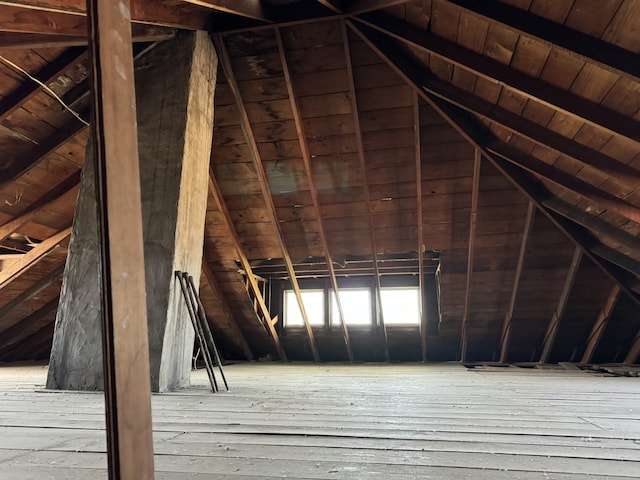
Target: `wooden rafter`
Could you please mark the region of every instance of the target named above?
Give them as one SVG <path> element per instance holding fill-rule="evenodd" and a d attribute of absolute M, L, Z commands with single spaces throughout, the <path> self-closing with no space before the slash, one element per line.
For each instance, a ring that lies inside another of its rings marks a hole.
<path fill-rule="evenodd" d="M 251 125 L 231 64 L 225 45 L 221 37 L 216 37 L 215 42 L 228 83 L 232 91 L 240 116 L 242 129 L 258 178 L 263 198 L 267 206 L 268 214 L 287 268 L 290 279 L 306 329 L 315 362 L 321 361 L 315 340 L 315 338 L 303 300 L 301 290 L 296 276 L 294 267 L 277 217 L 276 208 L 272 198 L 266 174 Z"/>
<path fill-rule="evenodd" d="M 533 14 L 527 11 L 502 2 L 491 2 L 472 0 L 448 0 L 451 2 L 493 23 L 495 22 L 517 34 L 523 34 L 529 37 L 534 38 L 546 46 L 565 53 L 584 62 L 595 64 L 609 71 L 635 81 L 640 80 L 640 64 L 637 59 L 637 54 L 613 44 L 598 39 L 593 36 Z"/>
<path fill-rule="evenodd" d="M 80 169 L 72 174 L 51 190 L 38 199 L 17 217 L 0 226 L 0 243 L 10 235 L 26 224 L 32 221 L 37 215 L 53 206 L 55 203 L 78 185 L 80 180 Z"/>
<path fill-rule="evenodd" d="M 42 319 L 42 327 L 27 337 L 24 337 L 11 348 L 6 350 L 2 357 L 8 361 L 30 359 L 35 359 L 42 358 L 37 355 L 50 351 L 55 321 L 49 317 L 48 322 L 46 316 L 50 315 L 54 312 L 50 311 L 41 313 L 45 318 Z M 54 311 L 57 306 L 57 298 L 54 305 Z"/>
<path fill-rule="evenodd" d="M 621 294 L 621 290 L 618 285 L 614 285 L 611 290 L 605 304 L 600 311 L 593 325 L 587 341 L 587 343 L 580 363 L 590 363 L 605 330 L 610 317 Z"/>
<path fill-rule="evenodd" d="M 204 277 L 209 287 L 212 291 L 222 311 L 222 315 L 238 340 L 246 359 L 250 361 L 254 361 L 255 357 L 229 306 L 225 299 L 225 295 L 223 294 L 217 281 L 205 257 L 203 258 L 202 265 L 202 270 L 204 274 Z"/>
<path fill-rule="evenodd" d="M 182 0 L 187 3 L 210 9 L 216 12 L 220 12 L 235 15 L 241 17 L 268 23 L 273 23 L 274 21 L 270 16 L 268 10 L 263 3 L 253 0 Z"/>
<path fill-rule="evenodd" d="M 27 49 L 50 48 L 77 47 L 86 46 L 88 41 L 86 36 L 50 35 L 45 34 L 4 32 L 0 31 L 0 48 L 4 50 L 9 49 Z M 154 42 L 167 40 L 175 37 L 175 29 L 171 28 L 140 24 L 134 24 L 132 27 L 132 40 L 134 43 L 139 42 Z"/>
<path fill-rule="evenodd" d="M 367 175 L 366 161 L 365 156 L 356 93 L 349 40 L 347 32 L 346 22 L 343 21 L 341 26 L 345 52 L 349 83 L 349 95 L 351 102 L 352 113 L 354 117 L 356 141 L 358 152 L 359 164 L 363 179 L 363 197 L 367 214 L 367 218 L 370 235 L 369 234 L 375 278 L 376 283 L 375 294 L 377 309 L 384 336 L 385 352 L 385 361 L 390 362 L 388 335 L 387 327 L 384 318 L 381 295 L 381 278 L 378 259 L 378 253 L 375 236 L 375 224 L 372 211 L 369 185 Z"/>
<path fill-rule="evenodd" d="M 424 73 L 421 77 L 422 87 L 428 92 L 466 111 L 495 123 L 543 147 L 548 148 L 606 174 L 614 176 L 630 187 L 635 187 L 640 180 L 640 170 L 556 132 L 479 97 L 474 94 L 452 84 L 439 79 L 433 75 Z"/>
<path fill-rule="evenodd" d="M 87 28 L 85 19 L 75 15 L 69 15 L 62 13 L 47 11 L 39 11 L 32 9 L 27 9 L 16 6 L 11 6 L 4 4 L 0 9 L 0 31 L 7 32 L 32 33 L 41 34 L 75 36 L 86 36 Z"/>
<path fill-rule="evenodd" d="M 306 134 L 304 129 L 302 117 L 298 103 L 296 99 L 288 63 L 280 32 L 276 27 L 275 32 L 277 44 L 292 110 L 295 126 L 299 141 L 309 190 L 313 205 L 317 223 L 319 228 L 319 235 L 324 253 L 327 266 L 340 318 L 345 346 L 350 363 L 354 361 L 353 353 L 341 298 L 339 294 L 339 288 L 327 237 L 321 212 L 317 188 L 313 175 L 311 161 Z"/>
<path fill-rule="evenodd" d="M 47 85 L 57 79 L 63 72 L 77 63 L 86 59 L 86 48 L 75 47 L 67 50 L 52 62 L 48 64 L 32 75 L 36 78 Z M 42 91 L 42 87 L 36 83 L 29 80 L 26 81 L 7 96 L 0 101 L 0 121 L 4 120 L 37 94 Z M 20 76 L 23 73 L 19 72 Z"/>
<path fill-rule="evenodd" d="M 630 364 L 637 363 L 640 358 L 640 328 L 636 335 L 629 351 L 624 361 L 625 364 Z"/>
<path fill-rule="evenodd" d="M 47 23 L 53 22 L 53 26 L 45 26 L 44 29 L 55 29 L 61 35 L 71 35 L 62 27 L 68 24 L 76 26 L 76 32 L 81 36 L 86 36 L 86 20 L 72 18 L 86 16 L 86 0 L 0 0 L 0 11 L 9 8 L 19 16 L 25 15 L 29 17 L 32 11 L 39 13 L 37 21 Z M 208 30 L 210 15 L 201 11 L 187 11 L 156 0 L 134 0 L 129 3 L 132 22 L 192 30 Z M 13 23 L 12 17 L 7 16 L 1 17 L 4 25 Z M 68 18 L 64 17 L 52 17 L 61 14 L 66 14 Z M 43 33 L 37 29 L 35 33 Z M 85 26 L 82 32 L 81 25 Z"/>
<path fill-rule="evenodd" d="M 503 322 L 500 346 L 500 363 L 505 363 L 507 358 L 511 334 L 512 321 L 518 295 L 520 282 L 522 275 L 527 248 L 533 227 L 533 223 L 535 215 L 535 205 L 530 201 L 528 207 L 520 248 L 509 305 Z"/>
<path fill-rule="evenodd" d="M 419 98 L 417 94 L 413 94 L 414 137 L 415 160 L 416 172 L 416 201 L 418 247 L 419 279 L 419 288 L 420 336 L 422 361 L 426 363 L 427 359 L 427 318 L 425 304 L 424 306 L 426 295 L 425 289 L 424 254 L 424 233 L 423 210 L 422 185 L 422 166 L 421 143 L 421 130 L 420 119 Z"/>
<path fill-rule="evenodd" d="M 103 0 L 87 0 L 93 122 L 91 126 L 96 176 L 96 190 L 101 260 L 101 312 L 108 469 L 110 479 L 154 478 L 154 465 L 150 391 L 150 376 L 142 217 L 133 58 L 129 1 L 107 2 Z"/>
<path fill-rule="evenodd" d="M 571 191 L 589 200 L 594 203 L 636 222 L 640 224 L 640 208 L 577 177 L 534 157 L 516 148 L 502 142 L 494 140 L 486 143 L 486 147 L 488 151 L 496 156 L 504 159 L 515 165 L 560 187 Z"/>
<path fill-rule="evenodd" d="M 393 6 L 403 4 L 408 2 L 408 0 L 353 0 L 348 4 L 344 10 L 344 13 L 351 15 L 356 15 Z"/>
<path fill-rule="evenodd" d="M 467 258 L 467 271 L 465 285 L 464 307 L 461 325 L 460 361 L 465 363 L 468 343 L 468 327 L 470 311 L 472 282 L 474 265 L 475 237 L 477 218 L 481 160 L 482 156 L 480 150 L 476 148 L 474 151 L 474 161 L 470 218 Z"/>
<path fill-rule="evenodd" d="M 542 352 L 539 359 L 539 363 L 547 363 L 548 359 L 557 336 L 559 326 L 562 320 L 571 291 L 572 291 L 576 275 L 580 265 L 582 257 L 582 250 L 576 245 L 572 258 L 556 309 L 554 311 L 543 340 Z"/>
<path fill-rule="evenodd" d="M 18 323 L 0 333 L 0 358 L 4 357 L 6 354 L 15 348 L 28 337 L 38 331 L 44 326 L 51 323 L 50 316 L 57 310 L 59 297 L 57 296 L 40 308 Z"/>
<path fill-rule="evenodd" d="M 234 245 L 239 260 L 241 264 L 250 287 L 253 293 L 266 324 L 277 352 L 282 361 L 286 361 L 287 357 L 282 345 L 270 313 L 263 296 L 262 292 L 252 268 L 242 246 L 239 236 L 225 202 L 218 184 L 211 168 L 209 174 L 209 191 L 213 198 L 217 208 L 221 213 L 229 233 L 230 238 Z"/>
<path fill-rule="evenodd" d="M 640 142 L 640 122 L 609 109 L 541 80 L 531 77 L 497 61 L 412 25 L 382 13 L 371 13 L 357 17 L 357 20 L 383 33 L 389 37 L 436 56 L 447 62 L 462 68 L 490 81 L 498 83 L 527 97 L 578 119 L 598 128 Z"/>
<path fill-rule="evenodd" d="M 86 125 L 74 118 L 39 145 L 32 157 L 16 162 L 2 172 L 0 179 L 0 189 L 1 189 L 29 171 L 33 167 L 85 129 Z"/>
<path fill-rule="evenodd" d="M 67 238 L 71 233 L 71 227 L 68 227 L 53 235 L 39 244 L 20 258 L 15 260 L 0 271 L 0 289 L 3 288 L 41 260 Z"/>
<path fill-rule="evenodd" d="M 483 152 L 484 157 L 520 191 L 535 204 L 538 210 L 546 216 L 567 238 L 580 247 L 585 255 L 591 260 L 633 300 L 636 304 L 640 305 L 640 299 L 629 287 L 619 273 L 613 269 L 611 264 L 603 262 L 597 255 L 591 253 L 590 248 L 571 226 L 560 217 L 547 209 L 541 202 L 538 190 L 524 174 L 522 170 L 501 159 L 494 157 L 485 147 L 486 136 L 484 130 L 471 120 L 462 110 L 427 92 L 422 88 L 423 68 L 417 66 L 397 49 L 390 45 L 388 40 L 373 30 L 355 24 L 351 21 L 347 21 L 350 28 L 374 51 L 409 85 L 417 91 L 421 98 L 437 112 L 465 139 Z M 640 339 L 637 347 L 640 355 Z"/>
<path fill-rule="evenodd" d="M 41 293 L 52 285 L 59 281 L 64 271 L 64 265 L 61 265 L 28 288 L 22 292 L 12 300 L 1 308 L 0 309 L 0 318 L 5 319 L 10 318 L 13 313 L 22 305 Z"/>

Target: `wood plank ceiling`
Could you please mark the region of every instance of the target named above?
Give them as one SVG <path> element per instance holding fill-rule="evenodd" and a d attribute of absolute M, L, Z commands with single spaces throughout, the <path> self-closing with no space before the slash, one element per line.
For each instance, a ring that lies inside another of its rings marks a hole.
<path fill-rule="evenodd" d="M 220 57 L 201 292 L 209 318 L 227 358 L 286 358 L 316 360 L 409 360 L 637 362 L 640 354 L 640 52 L 640 4 L 634 1 L 540 0 L 477 1 L 471 0 L 166 1 L 132 0 L 136 54 L 176 34 L 176 29 L 209 29 Z M 0 361 L 47 358 L 86 141 L 89 112 L 84 0 L 0 1 Z M 437 337 L 424 329 L 324 330 L 309 327 L 298 334 L 285 331 L 267 304 L 264 286 L 255 274 L 267 259 L 282 259 L 282 269 L 295 284 L 305 276 L 309 258 L 322 259 L 317 269 L 335 287 L 346 258 L 359 257 L 368 276 L 380 284 L 392 267 L 431 275 L 433 254 L 439 260 L 440 320 Z M 412 267 L 403 267 L 398 258 L 413 258 Z"/>

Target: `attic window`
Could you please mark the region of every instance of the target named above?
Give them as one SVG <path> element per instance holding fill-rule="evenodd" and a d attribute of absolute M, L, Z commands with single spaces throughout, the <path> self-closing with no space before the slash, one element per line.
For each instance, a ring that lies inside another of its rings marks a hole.
<path fill-rule="evenodd" d="M 324 290 L 303 290 L 301 294 L 305 310 L 307 314 L 310 325 L 315 326 L 324 326 Z M 284 293 L 284 323 L 285 327 L 304 327 L 304 322 L 294 290 L 286 290 Z"/>
<path fill-rule="evenodd" d="M 411 326 L 420 324 L 420 314 L 419 287 L 395 287 L 393 288 L 382 288 L 380 292 L 381 296 L 383 319 L 386 325 L 399 326 Z"/>
<path fill-rule="evenodd" d="M 358 289 L 340 289 L 339 294 L 344 315 L 344 320 L 347 325 L 369 326 L 372 324 L 371 305 L 371 292 L 369 288 L 360 288 Z M 340 326 L 341 324 L 338 303 L 333 289 L 331 292 L 331 322 L 332 326 Z"/>

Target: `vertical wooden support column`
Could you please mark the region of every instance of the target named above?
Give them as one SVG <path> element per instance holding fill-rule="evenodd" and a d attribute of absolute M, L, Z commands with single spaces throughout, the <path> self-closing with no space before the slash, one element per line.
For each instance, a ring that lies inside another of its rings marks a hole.
<path fill-rule="evenodd" d="M 110 479 L 154 479 L 154 473 L 148 349 L 144 259 L 139 169 L 138 161 L 134 80 L 129 1 L 109 2 L 98 0 L 88 0 L 89 42 L 91 57 L 92 96 L 94 117 L 92 135 L 95 147 L 100 241 L 102 248 L 102 304 L 103 346 L 109 475 Z"/>
<path fill-rule="evenodd" d="M 422 165 L 420 120 L 419 99 L 417 94 L 413 94 L 414 129 L 416 175 L 417 226 L 418 244 L 419 284 L 420 337 L 422 357 L 422 361 L 426 363 L 427 359 L 427 318 L 425 304 L 426 297 L 424 271 L 424 238 L 423 215 L 422 182 Z"/>
<path fill-rule="evenodd" d="M 471 211 L 469 237 L 466 281 L 463 316 L 462 320 L 461 333 L 460 358 L 461 362 L 466 361 L 466 357 L 468 341 L 468 325 L 470 309 L 470 298 L 472 283 L 475 241 L 474 243 L 477 219 L 478 198 L 481 160 L 481 153 L 479 149 L 475 149 L 474 160 L 473 186 L 472 191 Z"/>

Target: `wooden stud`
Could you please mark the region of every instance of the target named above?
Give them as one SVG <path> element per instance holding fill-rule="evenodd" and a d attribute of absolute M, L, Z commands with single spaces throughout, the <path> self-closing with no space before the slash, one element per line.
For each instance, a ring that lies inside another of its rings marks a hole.
<path fill-rule="evenodd" d="M 12 262 L 0 271 L 0 289 L 3 288 L 41 260 L 67 238 L 71 233 L 71 227 L 68 227 L 53 235 L 39 244 L 31 250 Z"/>
<path fill-rule="evenodd" d="M 569 298 L 582 257 L 582 250 L 576 245 L 574 252 L 557 306 L 553 314 L 543 341 L 543 346 L 539 361 L 540 364 L 547 363 L 551 350 L 555 342 L 559 326 L 563 317 L 567 302 Z"/>
<path fill-rule="evenodd" d="M 102 319 L 108 470 L 110 479 L 154 479 L 154 467 L 150 391 L 150 376 L 142 221 L 133 60 L 129 1 L 107 2 L 100 0 L 87 0 L 93 117 L 91 130 L 95 154 L 98 215 L 102 261 Z"/>
<path fill-rule="evenodd" d="M 496 82 L 527 97 L 612 134 L 620 135 L 635 141 L 640 141 L 640 122 L 589 101 L 570 92 L 538 79 L 530 77 L 486 56 L 467 49 L 455 43 L 383 13 L 373 13 L 355 18 L 362 23 L 410 46 L 426 52 L 491 81 Z"/>
<path fill-rule="evenodd" d="M 536 207 L 530 200 L 528 207 L 518 259 L 512 290 L 510 301 L 503 323 L 500 346 L 500 363 L 505 363 L 507 358 L 510 340 L 513 315 L 515 307 L 524 265 L 528 242 L 532 231 Z"/>
<path fill-rule="evenodd" d="M 418 94 L 414 94 L 413 99 L 414 129 L 416 177 L 417 230 L 418 242 L 419 298 L 420 320 L 420 336 L 422 360 L 425 364 L 427 361 L 427 320 L 426 309 L 424 304 L 426 294 L 425 290 L 424 253 L 424 235 L 423 212 L 422 185 L 422 166 L 421 143 L 421 134 L 419 100 Z"/>
<path fill-rule="evenodd" d="M 314 359 L 317 363 L 321 361 L 317 347 L 313 330 L 310 324 L 306 309 L 302 298 L 302 294 L 281 228 L 277 217 L 276 208 L 274 204 L 265 170 L 245 107 L 231 64 L 225 45 L 221 37 L 217 37 L 215 41 L 219 56 L 222 61 L 223 70 L 233 94 L 240 115 L 241 125 L 245 139 L 250 151 L 252 160 L 258 176 L 261 192 L 267 207 L 269 217 L 285 262 L 291 282 L 306 329 Z"/>
<path fill-rule="evenodd" d="M 336 301 L 343 333 L 343 337 L 348 356 L 350 362 L 354 361 L 353 353 L 341 298 L 340 297 L 338 284 L 321 213 L 317 189 L 313 176 L 311 162 L 311 157 L 309 150 L 300 110 L 294 91 L 288 64 L 279 28 L 275 29 L 276 39 L 288 92 L 296 130 L 299 140 L 309 191 L 312 201 L 315 214 L 319 229 L 319 235 Z"/>
<path fill-rule="evenodd" d="M 481 161 L 482 156 L 480 150 L 476 148 L 474 151 L 474 162 L 472 192 L 468 248 L 467 269 L 465 288 L 464 306 L 461 329 L 460 358 L 461 362 L 465 363 L 468 343 L 468 326 L 470 310 L 470 304 L 474 263 L 475 235 L 477 220 L 478 201 Z"/>
<path fill-rule="evenodd" d="M 217 208 L 222 214 L 226 226 L 245 274 L 246 281 L 251 289 L 258 304 L 266 325 L 271 335 L 274 345 L 279 356 L 282 361 L 287 361 L 286 353 L 282 346 L 278 333 L 271 319 L 271 315 L 263 297 L 262 293 L 249 261 L 244 251 L 234 224 L 212 170 L 210 168 L 209 177 L 209 191 L 213 198 Z"/>
<path fill-rule="evenodd" d="M 39 214 L 48 209 L 78 185 L 80 180 L 80 169 L 72 174 L 51 190 L 38 199 L 17 217 L 0 226 L 0 243 L 10 235 L 26 224 L 30 222 Z"/>
<path fill-rule="evenodd" d="M 378 314 L 383 331 L 385 346 L 385 361 L 389 363 L 390 359 L 388 341 L 388 332 L 383 313 L 381 295 L 381 276 L 379 267 L 378 254 L 375 237 L 374 227 L 375 225 L 371 206 L 369 184 L 366 172 L 366 161 L 364 151 L 356 93 L 350 48 L 346 25 L 346 21 L 342 21 L 342 36 L 344 45 L 349 82 L 349 94 L 352 110 L 354 117 L 356 141 L 360 169 L 363 177 L 363 200 L 365 204 L 367 214 L 367 218 L 375 279 L 375 296 Z"/>
<path fill-rule="evenodd" d="M 610 317 L 621 294 L 621 290 L 618 285 L 614 285 L 612 288 L 605 304 L 600 311 L 592 328 L 580 363 L 590 363 L 605 330 Z"/>
<path fill-rule="evenodd" d="M 204 277 L 209 287 L 212 291 L 218 302 L 222 311 L 222 315 L 233 332 L 238 339 L 246 359 L 250 361 L 255 360 L 255 357 L 245 337 L 233 315 L 233 313 L 228 305 L 217 281 L 206 259 L 203 256 L 202 267 Z"/>
<path fill-rule="evenodd" d="M 492 23 L 497 23 L 516 34 L 534 38 L 549 48 L 560 51 L 586 63 L 595 64 L 602 68 L 635 82 L 640 81 L 640 66 L 635 53 L 608 42 L 603 41 L 593 36 L 533 14 L 527 11 L 505 3 L 489 2 L 481 2 L 473 0 L 449 0 L 464 9 Z"/>

